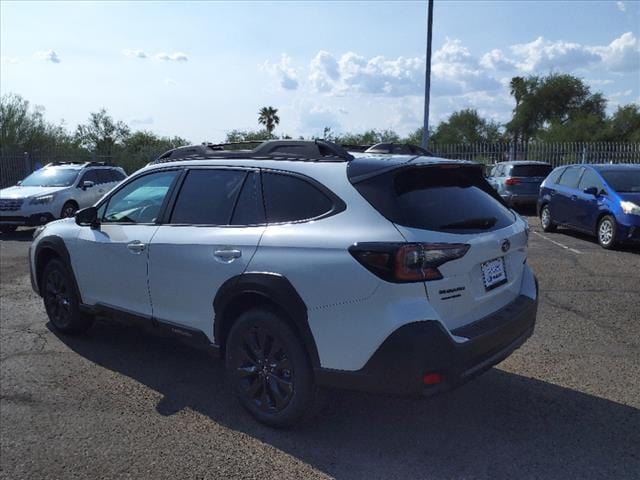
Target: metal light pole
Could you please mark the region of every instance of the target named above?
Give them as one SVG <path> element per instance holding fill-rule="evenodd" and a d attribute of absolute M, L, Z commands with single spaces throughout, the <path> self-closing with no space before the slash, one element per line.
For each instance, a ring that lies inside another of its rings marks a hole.
<path fill-rule="evenodd" d="M 433 0 L 428 0 L 428 13 L 427 24 L 428 22 L 427 37 L 426 64 L 425 75 L 425 88 L 424 111 L 423 131 L 422 140 L 422 147 L 426 149 L 428 148 L 429 136 L 429 109 L 430 97 L 431 63 L 432 37 L 433 9 Z"/>

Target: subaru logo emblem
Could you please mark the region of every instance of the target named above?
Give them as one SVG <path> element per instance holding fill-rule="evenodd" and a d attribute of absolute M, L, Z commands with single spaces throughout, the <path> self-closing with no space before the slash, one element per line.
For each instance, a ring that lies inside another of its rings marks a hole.
<path fill-rule="evenodd" d="M 508 239 L 504 239 L 502 242 L 501 247 L 502 252 L 506 252 L 505 253 L 510 249 L 510 242 Z"/>

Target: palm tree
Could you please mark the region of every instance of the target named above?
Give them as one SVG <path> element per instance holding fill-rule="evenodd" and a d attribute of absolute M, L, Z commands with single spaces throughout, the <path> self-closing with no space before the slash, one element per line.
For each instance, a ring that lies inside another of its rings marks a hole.
<path fill-rule="evenodd" d="M 278 110 L 276 108 L 270 107 L 262 107 L 259 111 L 259 116 L 258 120 L 259 124 L 264 125 L 269 135 L 271 135 L 276 125 L 278 125 L 280 120 L 277 114 Z"/>

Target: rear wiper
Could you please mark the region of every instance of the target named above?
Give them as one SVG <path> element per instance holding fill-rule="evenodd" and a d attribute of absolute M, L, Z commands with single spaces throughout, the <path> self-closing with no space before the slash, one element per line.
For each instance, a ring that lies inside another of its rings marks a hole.
<path fill-rule="evenodd" d="M 483 218 L 474 218 L 439 226 L 440 229 L 487 229 L 493 227 L 497 221 L 497 218 L 493 217 L 487 217 Z"/>

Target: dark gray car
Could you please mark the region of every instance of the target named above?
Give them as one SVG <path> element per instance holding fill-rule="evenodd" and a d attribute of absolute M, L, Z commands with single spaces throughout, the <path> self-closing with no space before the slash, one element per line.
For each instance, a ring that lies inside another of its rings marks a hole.
<path fill-rule="evenodd" d="M 535 205 L 537 201 L 541 183 L 552 170 L 552 166 L 546 162 L 530 161 L 510 161 L 496 164 L 491 170 L 487 178 L 488 181 L 510 206 L 523 205 Z"/>

